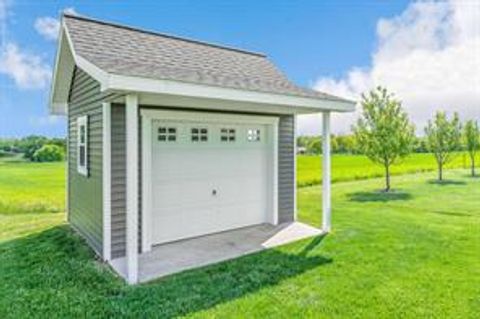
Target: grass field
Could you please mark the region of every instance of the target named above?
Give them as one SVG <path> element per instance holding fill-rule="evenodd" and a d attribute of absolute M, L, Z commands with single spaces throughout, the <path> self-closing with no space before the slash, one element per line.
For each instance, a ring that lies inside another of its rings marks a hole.
<path fill-rule="evenodd" d="M 367 157 L 356 155 L 345 155 L 337 154 L 332 156 L 332 182 L 358 180 L 384 176 L 384 168 L 377 164 L 372 163 Z M 298 186 L 307 186 L 316 185 L 321 183 L 321 157 L 304 155 L 298 156 L 297 163 L 298 170 L 297 179 Z M 435 171 L 437 168 L 435 160 L 432 154 L 412 154 L 397 165 L 393 166 L 391 171 L 393 175 L 399 175 L 409 173 Z M 446 168 L 465 168 L 469 167 L 469 161 L 466 153 L 459 153 L 450 164 Z M 480 162 L 480 155 L 477 161 Z"/>
<path fill-rule="evenodd" d="M 477 318 L 480 310 L 480 179 L 469 178 L 464 170 L 448 171 L 448 182 L 438 184 L 432 181 L 433 172 L 394 177 L 395 192 L 387 194 L 377 192 L 380 180 L 374 179 L 333 184 L 333 232 L 326 237 L 305 240 L 276 249 L 248 256 L 232 261 L 172 276 L 147 284 L 132 287 L 126 285 L 103 264 L 97 260 L 81 238 L 69 229 L 64 220 L 64 169 L 62 164 L 0 163 L 0 318 L 150 317 L 233 318 Z M 320 186 L 300 188 L 298 196 L 300 220 L 315 225 L 320 225 Z"/>

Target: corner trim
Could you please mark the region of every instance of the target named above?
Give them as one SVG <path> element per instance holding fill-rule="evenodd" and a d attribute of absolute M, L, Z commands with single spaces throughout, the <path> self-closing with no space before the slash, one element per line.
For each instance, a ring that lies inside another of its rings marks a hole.
<path fill-rule="evenodd" d="M 103 259 L 108 262 L 111 258 L 111 104 L 107 102 L 102 103 L 103 114 L 103 141 L 102 145 L 103 151 L 102 161 L 103 167 L 102 171 L 103 183 Z"/>

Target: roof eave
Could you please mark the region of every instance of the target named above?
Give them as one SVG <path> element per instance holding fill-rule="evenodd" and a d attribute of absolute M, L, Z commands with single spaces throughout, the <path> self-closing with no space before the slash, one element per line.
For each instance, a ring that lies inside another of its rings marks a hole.
<path fill-rule="evenodd" d="M 263 92 L 242 90 L 237 89 L 213 86 L 176 81 L 127 76 L 114 74 L 109 74 L 106 82 L 100 81 L 102 90 L 107 91 L 137 92 L 142 93 L 164 94 L 197 98 L 206 98 L 240 102 L 264 104 L 271 105 L 288 106 L 302 113 L 312 113 L 328 111 L 335 112 L 350 112 L 355 110 L 355 102 L 344 100 L 314 98 Z"/>
<path fill-rule="evenodd" d="M 62 18 L 59 34 L 55 64 L 53 71 L 49 101 L 49 109 L 51 114 L 60 115 L 64 115 L 67 113 L 68 99 L 68 95 L 71 83 L 71 77 L 73 74 L 73 70 L 76 65 L 88 74 L 101 83 L 107 82 L 108 78 L 108 74 L 104 71 L 81 56 L 76 54 L 67 26 L 64 20 Z"/>

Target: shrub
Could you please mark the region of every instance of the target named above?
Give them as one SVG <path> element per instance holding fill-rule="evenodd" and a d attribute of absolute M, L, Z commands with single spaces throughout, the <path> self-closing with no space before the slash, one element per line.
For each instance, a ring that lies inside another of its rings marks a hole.
<path fill-rule="evenodd" d="M 51 144 L 46 144 L 37 150 L 36 150 L 32 157 L 32 160 L 38 162 L 47 162 L 62 161 L 64 158 L 64 152 L 62 148 L 60 146 Z"/>

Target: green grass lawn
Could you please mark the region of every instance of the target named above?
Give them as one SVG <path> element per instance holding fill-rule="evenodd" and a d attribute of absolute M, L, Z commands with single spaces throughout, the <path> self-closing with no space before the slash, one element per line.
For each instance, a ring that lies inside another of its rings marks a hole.
<path fill-rule="evenodd" d="M 229 318 L 477 318 L 480 311 L 480 179 L 469 178 L 464 170 L 450 171 L 446 174 L 449 182 L 442 184 L 433 183 L 434 172 L 394 177 L 395 192 L 388 194 L 376 192 L 382 181 L 377 179 L 337 183 L 333 185 L 333 232 L 324 238 L 309 239 L 228 262 L 182 273 L 139 286 L 127 286 L 93 255 L 82 239 L 68 228 L 64 221 L 63 206 L 64 173 L 63 164 L 2 163 L 0 167 L 0 318 L 154 317 Z M 300 188 L 298 196 L 300 220 L 315 225 L 320 225 L 321 204 L 320 186 Z"/>
<path fill-rule="evenodd" d="M 377 164 L 372 163 L 367 157 L 358 155 L 348 155 L 336 154 L 332 156 L 332 182 L 358 180 L 384 176 L 384 168 Z M 299 186 L 308 186 L 320 184 L 322 175 L 321 170 L 321 156 L 298 156 L 297 165 L 298 169 L 297 182 Z M 391 174 L 396 175 L 421 172 L 434 171 L 437 169 L 436 163 L 432 154 L 412 154 L 397 165 L 392 166 Z M 459 153 L 452 162 L 447 165 L 448 168 L 467 168 L 470 164 L 466 153 Z M 477 162 L 480 162 L 480 155 L 479 158 Z"/>

